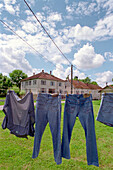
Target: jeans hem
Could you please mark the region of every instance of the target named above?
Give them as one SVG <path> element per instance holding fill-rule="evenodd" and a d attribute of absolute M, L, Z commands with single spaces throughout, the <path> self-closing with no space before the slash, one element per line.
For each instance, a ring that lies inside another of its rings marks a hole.
<path fill-rule="evenodd" d="M 70 159 L 70 157 L 62 156 L 62 157 L 66 159 Z"/>
<path fill-rule="evenodd" d="M 88 165 L 93 165 L 99 167 L 99 164 L 95 162 L 91 162 L 93 163 L 88 163 Z"/>
<path fill-rule="evenodd" d="M 63 162 L 62 161 L 58 162 L 55 161 L 57 165 L 59 165 Z"/>
<path fill-rule="evenodd" d="M 39 155 L 35 156 L 32 156 L 33 159 L 37 158 L 38 156 Z"/>

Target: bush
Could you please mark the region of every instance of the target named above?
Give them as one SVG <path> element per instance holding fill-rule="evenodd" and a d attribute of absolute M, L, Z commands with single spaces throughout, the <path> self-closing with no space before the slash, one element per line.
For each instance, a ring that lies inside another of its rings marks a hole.
<path fill-rule="evenodd" d="M 19 92 L 19 96 L 21 96 L 25 95 L 25 90 L 23 90 Z"/>

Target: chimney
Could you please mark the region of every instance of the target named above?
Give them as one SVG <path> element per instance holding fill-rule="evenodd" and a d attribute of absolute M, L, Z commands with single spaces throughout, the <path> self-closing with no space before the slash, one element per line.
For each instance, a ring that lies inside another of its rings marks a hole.
<path fill-rule="evenodd" d="M 33 77 L 35 74 L 35 72 L 33 72 Z"/>
<path fill-rule="evenodd" d="M 108 84 L 108 82 L 106 82 L 106 87 Z"/>
<path fill-rule="evenodd" d="M 42 73 L 44 73 L 44 70 L 42 70 Z"/>
<path fill-rule="evenodd" d="M 52 71 L 50 71 L 50 75 L 52 75 Z"/>

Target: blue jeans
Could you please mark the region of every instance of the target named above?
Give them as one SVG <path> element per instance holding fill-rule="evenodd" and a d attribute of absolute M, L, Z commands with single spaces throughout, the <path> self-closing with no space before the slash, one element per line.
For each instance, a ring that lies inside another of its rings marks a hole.
<path fill-rule="evenodd" d="M 89 97 L 85 98 L 84 97 L 81 93 L 81 95 L 73 94 L 71 96 L 71 94 L 67 96 L 66 95 L 66 99 L 64 111 L 64 118 L 63 129 L 62 146 L 62 157 L 67 158 L 65 159 L 70 159 L 70 148 L 69 146 L 71 138 L 72 131 L 75 123 L 76 117 L 79 117 L 79 119 L 83 127 L 85 132 L 86 142 L 87 159 L 88 165 L 92 165 L 99 166 L 98 160 L 98 156 L 97 149 L 95 132 L 94 119 L 92 101 L 92 96 L 90 95 Z"/>
<path fill-rule="evenodd" d="M 35 122 L 36 120 L 35 128 L 35 132 L 34 145 L 32 158 L 36 158 L 38 156 L 40 148 L 41 139 L 46 126 L 49 121 L 50 131 L 51 129 L 53 143 L 54 155 L 55 162 L 58 164 L 61 164 L 62 160 L 61 153 L 61 135 L 60 131 L 61 131 L 60 127 L 61 119 L 61 95 L 54 97 L 50 94 L 39 94 L 37 98 L 36 109 L 36 117 Z"/>
<path fill-rule="evenodd" d="M 113 127 L 113 93 L 105 93 L 107 94 L 102 94 L 101 102 L 100 107 L 97 118 L 96 119 L 97 121 L 101 121 L 100 122 L 112 127 Z"/>

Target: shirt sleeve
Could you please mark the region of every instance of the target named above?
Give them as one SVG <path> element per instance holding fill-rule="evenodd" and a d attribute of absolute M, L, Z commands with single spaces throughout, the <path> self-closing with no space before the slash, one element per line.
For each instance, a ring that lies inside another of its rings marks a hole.
<path fill-rule="evenodd" d="M 9 94 L 7 94 L 4 106 L 3 107 L 3 111 L 5 115 L 5 117 L 2 124 L 2 128 L 5 129 L 7 128 L 7 124 L 8 120 L 7 112 L 9 104 Z"/>

